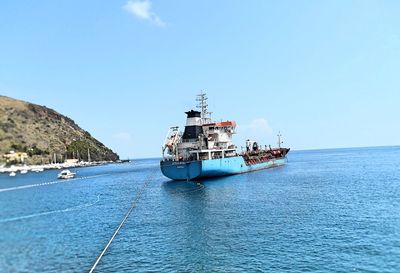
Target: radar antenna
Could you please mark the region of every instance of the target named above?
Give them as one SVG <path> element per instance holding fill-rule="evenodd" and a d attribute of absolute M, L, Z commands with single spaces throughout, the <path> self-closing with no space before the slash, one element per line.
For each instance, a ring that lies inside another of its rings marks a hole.
<path fill-rule="evenodd" d="M 210 123 L 211 121 L 211 116 L 212 112 L 208 112 L 208 106 L 207 101 L 208 99 L 206 95 L 207 94 L 202 91 L 197 96 L 196 101 L 198 102 L 197 107 L 198 108 L 201 110 L 201 114 L 202 122 L 203 124 Z"/>

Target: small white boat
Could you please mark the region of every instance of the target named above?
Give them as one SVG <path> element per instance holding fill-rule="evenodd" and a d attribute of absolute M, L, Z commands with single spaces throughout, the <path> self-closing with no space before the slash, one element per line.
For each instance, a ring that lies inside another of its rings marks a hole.
<path fill-rule="evenodd" d="M 67 179 L 74 178 L 76 173 L 74 173 L 68 170 L 65 170 L 61 171 L 58 175 L 58 179 Z"/>
<path fill-rule="evenodd" d="M 27 174 L 28 172 L 28 170 L 24 169 L 25 170 L 21 170 L 20 173 L 23 174 Z"/>
<path fill-rule="evenodd" d="M 33 168 L 32 171 L 35 172 L 43 172 L 44 170 L 44 168 L 39 167 L 37 168 Z"/>
<path fill-rule="evenodd" d="M 17 176 L 16 175 L 16 173 L 14 172 L 12 172 L 8 175 L 11 177 Z"/>

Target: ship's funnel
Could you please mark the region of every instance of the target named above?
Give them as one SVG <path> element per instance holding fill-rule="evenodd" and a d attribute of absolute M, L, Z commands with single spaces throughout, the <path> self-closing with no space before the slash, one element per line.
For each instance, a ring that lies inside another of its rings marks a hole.
<path fill-rule="evenodd" d="M 199 136 L 199 135 L 203 133 L 202 127 L 202 123 L 201 112 L 192 110 L 184 113 L 188 114 L 187 115 L 187 119 L 184 133 L 182 137 L 183 140 L 195 139 L 197 140 Z"/>

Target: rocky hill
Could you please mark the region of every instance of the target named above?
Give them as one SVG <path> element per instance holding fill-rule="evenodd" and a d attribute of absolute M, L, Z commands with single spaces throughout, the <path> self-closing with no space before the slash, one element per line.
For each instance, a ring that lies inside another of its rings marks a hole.
<path fill-rule="evenodd" d="M 118 155 L 94 138 L 86 131 L 82 129 L 71 119 L 53 110 L 46 107 L 18 100 L 3 96 L 0 96 L 0 161 L 4 161 L 3 155 L 11 151 L 20 152 L 26 152 L 29 156 L 28 163 L 46 163 L 52 160 L 56 154 L 57 161 L 61 161 L 74 158 L 87 161 L 89 153 L 92 161 L 114 161 L 119 159 Z"/>

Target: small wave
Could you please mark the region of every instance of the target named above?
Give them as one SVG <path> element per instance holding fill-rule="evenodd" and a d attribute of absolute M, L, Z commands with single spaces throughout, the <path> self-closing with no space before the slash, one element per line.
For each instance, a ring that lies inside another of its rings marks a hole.
<path fill-rule="evenodd" d="M 99 202 L 100 198 L 100 195 L 97 195 L 97 197 L 96 201 L 89 203 L 84 204 L 71 207 L 65 209 L 49 211 L 45 212 L 38 213 L 27 215 L 16 217 L 8 218 L 4 219 L 0 219 L 0 223 L 3 223 L 15 221 L 27 219 L 37 217 L 49 215 L 51 214 L 62 213 L 79 210 L 85 208 L 90 207 L 94 205 Z"/>
<path fill-rule="evenodd" d="M 185 183 L 187 186 L 189 183 L 194 185 L 195 186 L 194 190 L 193 188 L 188 190 L 179 190 L 173 189 L 175 190 L 170 191 L 170 194 L 175 195 L 185 195 L 193 193 L 199 191 L 203 190 L 205 187 L 203 183 L 195 182 L 178 182 L 181 183 Z M 169 183 L 168 181 L 167 183 Z"/>

